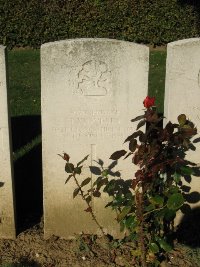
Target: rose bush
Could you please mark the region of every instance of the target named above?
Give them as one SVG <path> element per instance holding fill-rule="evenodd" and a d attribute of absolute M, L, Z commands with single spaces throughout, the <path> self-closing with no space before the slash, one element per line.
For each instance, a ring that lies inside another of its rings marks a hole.
<path fill-rule="evenodd" d="M 77 177 L 81 174 L 81 170 L 86 157 L 76 165 L 69 163 L 69 156 L 65 154 L 62 157 L 67 161 L 65 169 L 69 175 L 66 181 L 74 177 L 77 187 L 73 193 L 74 198 L 79 194 L 86 203 L 86 211 L 91 213 L 92 217 L 100 228 L 104 235 L 103 228 L 98 222 L 92 210 L 91 201 L 93 197 L 101 197 L 102 191 L 111 197 L 111 201 L 106 206 L 116 211 L 117 215 L 116 219 L 119 222 L 121 231 L 124 231 L 126 240 L 131 241 L 135 243 L 135 249 L 132 249 L 133 261 L 136 265 L 144 267 L 149 266 L 159 266 L 161 258 L 165 257 L 165 253 L 171 250 L 173 246 L 174 221 L 177 212 L 188 205 L 185 200 L 186 195 L 190 192 L 185 192 L 185 187 L 182 182 L 181 178 L 191 176 L 194 172 L 195 168 L 195 164 L 186 160 L 185 156 L 187 151 L 195 148 L 191 139 L 197 132 L 195 125 L 183 114 L 179 115 L 176 123 L 168 122 L 164 128 L 162 126 L 163 117 L 159 117 L 156 110 L 155 103 L 155 97 L 151 97 L 147 96 L 143 102 L 145 109 L 144 114 L 133 119 L 132 122 L 138 121 L 136 131 L 125 139 L 125 143 L 128 143 L 128 150 L 119 150 L 113 153 L 110 158 L 114 161 L 108 168 L 104 167 L 101 160 L 98 161 L 99 167 L 90 166 L 91 173 L 99 175 L 90 188 L 85 190 L 87 184 L 91 183 L 91 178 L 87 178 L 80 183 Z M 128 180 L 123 180 L 118 171 L 113 171 L 116 166 L 118 160 L 123 157 L 123 159 L 132 158 L 132 163 L 138 167 L 135 175 Z"/>

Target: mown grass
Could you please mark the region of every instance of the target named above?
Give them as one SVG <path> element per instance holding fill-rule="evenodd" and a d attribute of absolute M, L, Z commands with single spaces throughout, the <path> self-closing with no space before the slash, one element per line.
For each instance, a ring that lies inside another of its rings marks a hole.
<path fill-rule="evenodd" d="M 156 104 L 158 109 L 159 110 L 157 111 L 162 113 L 164 110 L 164 96 L 165 80 L 166 60 L 166 51 L 151 51 L 150 55 L 150 59 L 149 78 L 149 95 L 151 96 L 155 96 L 156 98 Z"/>
<path fill-rule="evenodd" d="M 40 50 L 14 50 L 8 52 L 8 68 L 9 86 L 9 90 L 10 106 L 11 116 L 33 115 L 37 115 L 41 113 L 40 104 L 40 98 L 41 94 L 40 85 Z"/>

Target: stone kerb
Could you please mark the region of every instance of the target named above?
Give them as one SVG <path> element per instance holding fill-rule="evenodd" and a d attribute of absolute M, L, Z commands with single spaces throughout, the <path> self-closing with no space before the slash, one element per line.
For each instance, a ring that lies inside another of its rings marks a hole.
<path fill-rule="evenodd" d="M 196 124 L 199 133 L 200 129 L 200 38 L 193 38 L 174 42 L 168 44 L 167 49 L 166 73 L 165 94 L 164 113 L 166 118 L 176 123 L 178 115 L 183 113 Z M 200 163 L 200 144 L 196 144 L 197 149 L 194 153 L 194 151 L 188 152 L 187 159 L 192 161 L 198 164 Z M 191 185 L 191 191 L 200 191 L 200 184 L 199 177 L 193 177 Z M 196 138 L 200 136 L 199 135 L 194 137 Z M 196 205 L 200 205 L 197 202 Z"/>
<path fill-rule="evenodd" d="M 14 206 L 13 183 L 13 168 L 11 158 L 10 129 L 9 122 L 10 118 L 9 117 L 7 95 L 7 90 L 6 67 L 6 63 L 5 56 L 6 50 L 4 46 L 0 46 L 0 238 L 7 238 L 13 239 L 16 237 L 15 224 L 15 210 Z"/>
<path fill-rule="evenodd" d="M 76 163 L 89 154 L 91 158 L 87 161 L 87 165 L 95 164 L 94 160 L 102 159 L 105 167 L 112 162 L 108 159 L 114 151 L 121 149 L 124 139 L 135 130 L 135 125 L 130 122 L 142 109 L 142 101 L 147 94 L 149 61 L 149 49 L 144 46 L 128 42 L 105 39 L 75 39 L 44 44 L 41 48 L 41 83 L 42 105 L 42 128 L 43 160 L 44 210 L 44 230 L 46 239 L 53 234 L 67 238 L 82 231 L 86 233 L 99 233 L 94 222 L 84 210 L 86 206 L 79 198 L 73 199 L 72 195 L 75 185 L 72 180 L 65 185 L 67 175 L 64 170 L 65 162 L 57 155 L 64 151 L 71 156 L 71 161 Z M 99 221 L 110 234 L 117 235 L 118 227 L 114 222 L 115 213 L 111 216 L 111 209 L 104 210 L 105 198 L 93 199 L 93 208 Z M 134 171 L 130 160 L 117 167 L 127 179 L 132 178 Z M 91 177 L 89 169 L 85 167 L 82 178 Z"/>

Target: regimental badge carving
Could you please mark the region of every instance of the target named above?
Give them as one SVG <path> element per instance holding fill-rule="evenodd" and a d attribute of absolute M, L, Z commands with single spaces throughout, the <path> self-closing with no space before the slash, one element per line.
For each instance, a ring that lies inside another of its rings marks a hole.
<path fill-rule="evenodd" d="M 108 70 L 108 67 L 106 63 L 101 61 L 95 60 L 90 60 L 83 64 L 81 69 L 78 74 L 78 84 L 77 93 L 86 96 L 104 96 L 108 94 L 110 81 L 111 71 Z"/>

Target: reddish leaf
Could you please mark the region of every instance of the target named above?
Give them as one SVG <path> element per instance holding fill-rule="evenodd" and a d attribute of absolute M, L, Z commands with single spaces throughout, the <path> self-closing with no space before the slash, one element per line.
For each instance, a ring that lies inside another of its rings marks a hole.
<path fill-rule="evenodd" d="M 144 118 L 144 115 L 139 115 L 141 116 L 138 116 L 131 120 L 131 122 L 134 122 L 140 120 Z"/>
<path fill-rule="evenodd" d="M 133 133 L 132 135 L 128 136 L 124 142 L 124 143 L 133 139 L 141 135 L 142 133 L 143 135 L 143 132 L 139 130 L 139 131 Z"/>
<path fill-rule="evenodd" d="M 129 157 L 129 156 L 133 154 L 134 153 L 130 152 L 123 158 L 125 159 Z"/>
<path fill-rule="evenodd" d="M 96 197 L 100 197 L 101 195 L 101 193 L 97 190 L 93 192 L 93 196 Z"/>
<path fill-rule="evenodd" d="M 143 126 L 145 125 L 146 121 L 147 120 L 143 120 L 139 122 L 137 126 L 137 130 Z"/>
<path fill-rule="evenodd" d="M 127 153 L 125 150 L 119 150 L 121 151 L 117 151 L 113 153 L 110 157 L 110 159 L 115 160 L 117 160 L 123 156 Z"/>
<path fill-rule="evenodd" d="M 165 128 L 168 133 L 168 134 L 172 134 L 174 130 L 174 125 L 170 122 L 168 122 Z"/>
<path fill-rule="evenodd" d="M 140 156 L 136 153 L 133 158 L 132 161 L 136 166 L 140 161 Z"/>
<path fill-rule="evenodd" d="M 131 186 L 133 189 L 134 191 L 136 187 L 137 186 L 138 182 L 135 178 L 134 180 L 133 178 Z"/>
<path fill-rule="evenodd" d="M 184 135 L 184 136 L 188 137 L 192 137 L 192 136 L 197 134 L 197 129 L 195 128 L 190 128 L 190 126 L 186 127 L 185 125 L 181 130 L 181 131 Z"/>
<path fill-rule="evenodd" d="M 132 139 L 129 144 L 129 150 L 132 152 L 134 152 L 137 146 L 137 140 L 136 139 Z"/>
<path fill-rule="evenodd" d="M 68 162 L 70 158 L 70 156 L 66 153 L 64 153 L 63 156 L 60 154 L 58 154 L 58 155 Z"/>
<path fill-rule="evenodd" d="M 89 204 L 90 203 L 92 199 L 91 196 L 89 196 L 86 198 L 86 202 Z"/>
<path fill-rule="evenodd" d="M 142 132 L 142 133 L 139 137 L 139 141 L 141 142 L 145 142 L 147 138 L 147 135 Z"/>
<path fill-rule="evenodd" d="M 89 212 L 92 212 L 92 208 L 90 207 L 88 207 L 88 208 L 83 211 Z"/>

